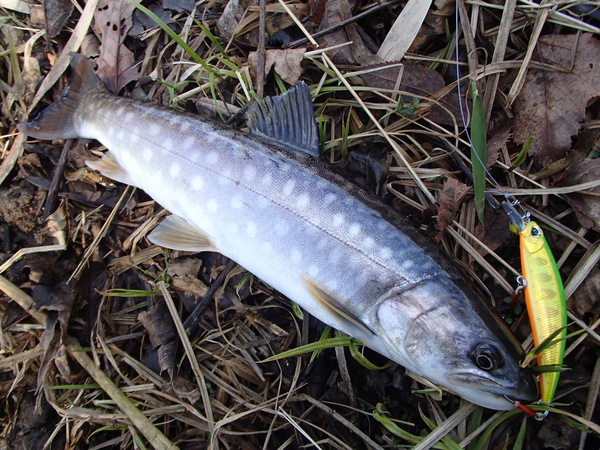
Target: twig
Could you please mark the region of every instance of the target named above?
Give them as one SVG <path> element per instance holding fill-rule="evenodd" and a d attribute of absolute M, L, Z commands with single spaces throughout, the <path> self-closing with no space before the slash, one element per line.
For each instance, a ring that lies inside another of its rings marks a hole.
<path fill-rule="evenodd" d="M 231 259 L 211 285 L 206 293 L 196 306 L 192 313 L 188 316 L 184 322 L 184 327 L 188 336 L 193 336 L 198 319 L 202 314 L 208 305 L 213 296 L 224 281 L 229 272 L 235 267 L 237 263 Z"/>
<path fill-rule="evenodd" d="M 42 221 L 45 221 L 48 217 L 55 209 L 58 192 L 61 181 L 62 181 L 66 162 L 67 156 L 73 144 L 73 140 L 68 138 L 65 142 L 58 162 L 55 169 L 44 207 L 44 213 L 43 211 Z"/>
<path fill-rule="evenodd" d="M 312 34 L 313 39 L 326 35 L 364 18 L 377 11 L 397 2 L 397 0 L 391 0 L 393 1 L 383 2 L 365 11 L 347 19 L 337 23 L 326 29 Z M 311 41 L 307 38 L 302 38 L 283 45 L 283 48 L 293 48 L 302 46 L 307 44 Z"/>
<path fill-rule="evenodd" d="M 265 40 L 266 28 L 265 24 L 266 8 L 266 0 L 260 0 L 259 25 L 259 32 L 257 54 L 257 96 L 262 99 L 264 95 L 265 73 L 265 56 L 266 52 L 265 47 Z"/>

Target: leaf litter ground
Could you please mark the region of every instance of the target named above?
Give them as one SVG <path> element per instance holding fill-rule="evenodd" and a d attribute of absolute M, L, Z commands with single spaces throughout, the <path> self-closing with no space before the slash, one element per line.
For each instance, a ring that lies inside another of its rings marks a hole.
<path fill-rule="evenodd" d="M 544 229 L 559 264 L 569 298 L 570 332 L 585 331 L 570 338 L 555 411 L 539 424 L 516 410 L 504 414 L 479 409 L 413 378 L 374 353 L 354 345 L 264 363 L 271 356 L 336 334 L 311 317 L 300 318 L 288 301 L 241 268 L 217 254 L 190 255 L 164 250 L 148 243 L 146 235 L 166 214 L 142 192 L 109 181 L 88 170 L 84 163 L 103 151 L 96 142 L 27 142 L 14 126 L 60 96 L 71 50 L 92 57 L 105 84 L 118 94 L 148 99 L 243 126 L 235 114 L 257 94 L 276 95 L 284 85 L 304 78 L 317 92 L 315 104 L 325 158 L 351 179 L 381 196 L 439 242 L 496 300 L 493 308 L 506 319 L 526 348 L 532 345 L 523 306 L 508 307 L 519 266 L 517 244 L 504 215 L 486 208 L 483 226 L 476 221 L 470 180 L 464 175 L 469 153 L 456 85 L 454 5 L 453 1 L 364 3 L 352 1 L 276 2 L 261 6 L 249 1 L 196 3 L 189 1 L 144 1 L 145 11 L 125 1 L 91 1 L 72 6 L 71 2 L 48 1 L 42 6 L 0 0 L 0 52 L 2 111 L 0 184 L 2 324 L 1 349 L 2 437 L 5 447 L 54 448 L 299 448 L 350 448 L 427 447 L 599 448 L 596 401 L 600 384 L 598 280 L 598 160 L 599 18 L 593 2 L 556 2 L 542 6 L 527 2 L 464 3 L 459 39 L 463 95 L 469 78 L 476 80 L 486 108 L 489 146 L 487 165 L 504 188 L 518 197 Z M 528 154 L 519 155 L 527 139 L 534 138 Z M 366 368 L 362 356 L 383 369 Z M 392 27 L 397 18 L 404 31 L 398 34 Z M 470 110 L 469 97 L 459 99 Z"/>

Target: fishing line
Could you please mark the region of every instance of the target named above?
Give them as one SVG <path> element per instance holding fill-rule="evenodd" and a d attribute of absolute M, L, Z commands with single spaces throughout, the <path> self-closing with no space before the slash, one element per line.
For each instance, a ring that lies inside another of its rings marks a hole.
<path fill-rule="evenodd" d="M 460 114 L 465 135 L 470 145 L 473 150 L 472 153 L 484 169 L 486 174 L 494 185 L 499 189 L 499 192 L 486 190 L 485 193 L 498 194 L 502 195 L 505 199 L 513 208 L 520 203 L 517 199 L 506 191 L 495 178 L 487 168 L 485 164 L 480 157 L 475 145 L 472 140 L 467 125 L 467 119 L 465 111 L 465 106 L 462 98 L 461 77 L 462 77 L 459 60 L 459 36 L 461 28 L 460 25 L 458 0 L 456 1 L 455 18 L 455 43 L 456 75 L 457 89 Z"/>
<path fill-rule="evenodd" d="M 467 126 L 466 108 L 462 100 L 461 75 L 459 60 L 459 41 L 460 25 L 459 0 L 457 0 L 455 14 L 455 42 L 456 74 L 459 109 L 466 138 L 472 149 L 471 167 L 474 173 L 475 158 L 482 167 L 492 183 L 500 191 L 483 191 L 487 193 L 504 195 L 502 206 L 511 223 L 511 230 L 514 225 L 520 237 L 520 250 L 523 277 L 517 278 L 517 286 L 511 304 L 515 302 L 519 291 L 524 290 L 535 345 L 542 346 L 552 335 L 548 336 L 549 321 L 558 321 L 557 317 L 564 316 L 563 325 L 566 329 L 566 304 L 562 282 L 552 253 L 539 226 L 531 220 L 528 212 L 521 206 L 522 214 L 515 209 L 520 202 L 505 190 L 489 171 L 479 154 Z M 538 376 L 542 402 L 549 403 L 553 400 L 560 373 L 553 375 L 543 373 Z M 538 365 L 562 365 L 564 357 L 564 342 L 551 344 L 554 348 L 550 353 L 547 348 L 538 355 Z M 545 415 L 536 413 L 524 405 L 507 397 L 512 404 L 540 421 Z M 474 91 L 474 101 L 479 100 L 477 91 L 476 80 L 471 80 Z M 541 246 L 531 243 L 540 238 Z M 534 284 L 526 282 L 529 275 Z M 473 117 L 471 117 L 471 127 L 473 124 Z M 467 30 L 463 30 L 466 37 Z M 537 331 L 538 326 L 542 332 Z"/>

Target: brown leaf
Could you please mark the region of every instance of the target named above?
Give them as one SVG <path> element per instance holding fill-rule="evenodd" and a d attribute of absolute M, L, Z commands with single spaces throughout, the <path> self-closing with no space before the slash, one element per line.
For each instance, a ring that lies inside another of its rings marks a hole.
<path fill-rule="evenodd" d="M 404 63 L 401 81 L 399 89 L 423 97 L 435 98 L 437 93 L 446 87 L 443 77 L 437 72 L 422 65 L 413 63 Z M 386 89 L 394 89 L 401 68 L 397 66 L 391 66 L 375 71 L 371 71 L 360 76 L 368 87 L 372 87 Z M 462 123 L 457 93 L 454 91 L 436 100 L 453 114 L 456 120 L 460 126 Z M 452 119 L 444 109 L 436 104 L 432 108 L 428 116 L 429 119 L 435 122 L 450 125 L 454 124 Z M 402 100 L 409 105 L 412 101 L 414 97 L 403 95 Z M 465 107 L 470 108 L 469 103 Z"/>
<path fill-rule="evenodd" d="M 135 8 L 134 6 L 121 0 L 101 0 L 95 13 L 95 31 L 101 35 L 101 53 L 98 63 L 98 75 L 110 91 L 116 94 L 120 91 L 122 87 L 139 76 L 139 69 L 135 64 L 135 59 L 133 54 L 123 43 L 128 31 L 132 26 L 132 15 Z"/>
<path fill-rule="evenodd" d="M 334 31 L 325 35 L 320 41 L 324 41 L 322 45 L 330 47 L 342 44 L 351 44 L 341 47 L 332 54 L 333 61 L 340 64 L 358 64 L 362 66 L 370 65 L 381 61 L 364 43 L 358 32 L 357 24 L 352 23 L 342 28 Z M 352 17 L 352 11 L 357 2 L 354 0 L 329 0 L 326 5 L 319 30 L 324 30 L 334 26 Z"/>
<path fill-rule="evenodd" d="M 442 190 L 439 195 L 437 220 L 439 227 L 442 233 L 454 219 L 456 213 L 468 190 L 468 186 L 453 178 L 448 178 L 444 185 Z"/>
<path fill-rule="evenodd" d="M 493 131 L 490 135 L 487 145 L 487 157 L 486 166 L 489 170 L 497 161 L 501 151 L 502 147 L 508 142 L 511 137 L 511 123 L 507 123 L 507 124 L 498 129 Z"/>
<path fill-rule="evenodd" d="M 577 215 L 578 220 L 582 226 L 600 231 L 600 197 L 596 196 L 588 195 L 584 193 L 572 193 L 567 195 L 567 199 L 574 209 Z M 566 169 L 563 177 L 561 181 L 561 185 L 568 186 L 583 183 L 600 179 L 600 159 L 585 159 L 585 160 Z M 591 189 L 592 193 L 600 194 L 600 186 Z"/>
<path fill-rule="evenodd" d="M 270 50 L 266 50 L 265 67 L 265 75 L 268 75 L 272 68 L 280 75 L 283 80 L 292 85 L 295 85 L 302 74 L 303 70 L 301 64 L 306 48 L 298 48 L 300 49 Z M 251 52 L 248 58 L 254 72 L 257 73 L 257 52 Z"/>
<path fill-rule="evenodd" d="M 600 310 L 600 270 L 597 270 L 590 273 L 583 283 L 577 289 L 568 301 L 569 310 L 575 310 L 580 315 L 591 313 L 597 314 Z"/>
<path fill-rule="evenodd" d="M 138 316 L 138 318 L 148 332 L 148 336 L 153 347 L 158 353 L 158 360 L 161 371 L 166 371 L 172 376 L 176 353 L 176 341 L 177 333 L 172 319 L 165 302 L 161 301 L 145 311 L 141 312 Z"/>
<path fill-rule="evenodd" d="M 584 118 L 586 106 L 590 99 L 600 95 L 600 41 L 590 34 L 554 35 L 540 37 L 537 47 L 538 60 L 543 63 L 553 65 L 564 71 L 555 71 L 529 70 L 522 89 L 514 104 L 514 109 L 516 114 L 514 131 L 516 144 L 523 144 L 530 136 L 534 138 L 529 153 L 544 164 L 560 159 L 571 146 L 571 137 L 579 131 L 580 123 Z"/>
<path fill-rule="evenodd" d="M 52 38 L 58 35 L 71 14 L 74 7 L 71 0 L 46 0 L 44 2 L 45 22 L 47 35 Z"/>

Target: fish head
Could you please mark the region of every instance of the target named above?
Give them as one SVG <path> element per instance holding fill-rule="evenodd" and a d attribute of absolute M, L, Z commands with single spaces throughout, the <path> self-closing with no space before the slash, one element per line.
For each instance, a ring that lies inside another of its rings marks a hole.
<path fill-rule="evenodd" d="M 448 390 L 474 403 L 491 409 L 508 410 L 514 407 L 511 401 L 530 402 L 537 399 L 537 384 L 531 372 L 520 367 L 522 350 L 507 328 L 476 298 L 468 298 L 466 293 L 454 284 L 431 279 L 388 294 L 377 305 L 377 333 L 382 339 L 395 360 L 400 361 L 410 370 L 443 386 Z"/>

